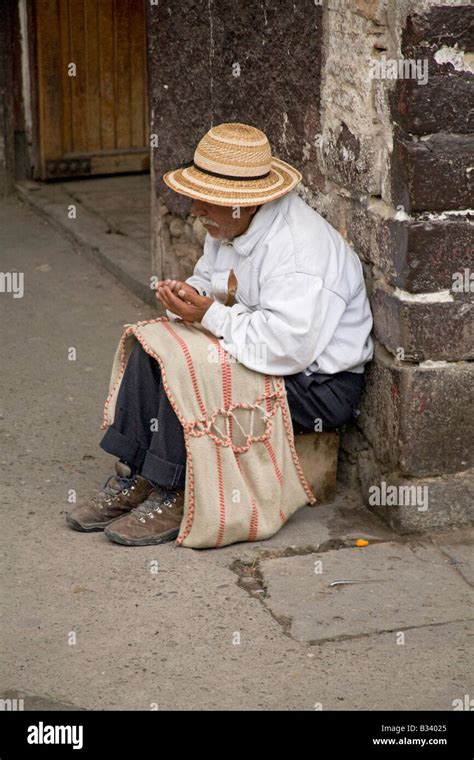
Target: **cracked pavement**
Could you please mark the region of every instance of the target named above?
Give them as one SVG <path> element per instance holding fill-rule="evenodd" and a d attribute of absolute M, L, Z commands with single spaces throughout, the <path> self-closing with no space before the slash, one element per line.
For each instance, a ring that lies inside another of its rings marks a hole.
<path fill-rule="evenodd" d="M 124 324 L 147 318 L 153 311 L 88 259 L 71 242 L 16 197 L 0 204 L 1 270 L 25 272 L 24 298 L 1 293 L 3 355 L 0 421 L 2 501 L 2 647 L 4 651 L 0 696 L 24 697 L 26 709 L 266 709 L 382 709 L 451 710 L 453 700 L 472 692 L 472 642 L 473 530 L 444 531 L 421 537 L 397 536 L 358 503 L 357 494 L 341 489 L 333 504 L 301 508 L 276 536 L 264 542 L 234 545 L 215 550 L 193 550 L 171 544 L 142 548 L 113 545 L 102 535 L 71 532 L 64 523 L 69 489 L 75 489 L 79 498 L 98 489 L 113 469 L 113 459 L 99 448 L 101 415 L 107 391 L 112 359 Z M 370 541 L 365 549 L 352 546 L 357 537 Z M 68 361 L 68 348 L 76 347 L 77 361 Z M 360 582 L 330 586 L 339 580 Z"/>

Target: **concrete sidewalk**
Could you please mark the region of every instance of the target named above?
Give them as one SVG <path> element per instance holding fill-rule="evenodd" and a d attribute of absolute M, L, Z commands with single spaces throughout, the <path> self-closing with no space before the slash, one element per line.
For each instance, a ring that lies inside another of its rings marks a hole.
<path fill-rule="evenodd" d="M 133 293 L 146 302 L 157 305 L 150 287 L 151 264 L 150 195 L 150 174 L 136 174 L 132 175 L 115 175 L 48 183 L 26 180 L 16 184 L 19 195 L 68 239 L 79 245 L 83 254 L 100 265 L 112 274 Z M 70 219 L 69 210 L 74 206 L 74 213 Z"/>
<path fill-rule="evenodd" d="M 80 534 L 67 529 L 64 520 L 70 488 L 81 497 L 98 489 L 113 468 L 113 460 L 97 446 L 102 435 L 99 427 L 114 352 L 124 324 L 151 316 L 151 310 L 80 253 L 70 241 L 16 198 L 0 204 L 0 270 L 24 272 L 24 298 L 0 292 L 3 355 L 1 416 L 2 570 L 4 585 L 1 638 L 4 651 L 1 697 L 24 697 L 26 709 L 186 709 L 414 709 L 447 710 L 473 692 L 472 677 L 472 556 L 473 532 L 466 529 L 417 537 L 398 537 L 360 506 L 355 494 L 342 490 L 332 505 L 302 508 L 274 538 L 264 542 L 234 545 L 217 550 L 191 550 L 171 544 L 140 548 L 113 545 L 100 534 Z M 352 547 L 355 537 L 370 540 L 367 548 Z M 76 348 L 77 361 L 68 361 L 69 348 Z M 359 581 L 332 586 L 333 581 Z"/>

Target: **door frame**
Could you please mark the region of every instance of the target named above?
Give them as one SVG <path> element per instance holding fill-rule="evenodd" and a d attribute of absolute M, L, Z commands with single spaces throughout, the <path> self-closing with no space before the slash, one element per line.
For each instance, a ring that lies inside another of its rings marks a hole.
<path fill-rule="evenodd" d="M 39 178 L 39 130 L 36 41 L 36 13 L 35 0 L 7 0 L 3 11 L 7 33 L 5 57 L 7 72 L 6 90 L 4 100 L 5 112 L 4 132 L 6 151 L 10 148 L 12 163 L 8 167 L 8 189 L 10 193 L 14 192 L 16 181 L 35 180 Z"/>

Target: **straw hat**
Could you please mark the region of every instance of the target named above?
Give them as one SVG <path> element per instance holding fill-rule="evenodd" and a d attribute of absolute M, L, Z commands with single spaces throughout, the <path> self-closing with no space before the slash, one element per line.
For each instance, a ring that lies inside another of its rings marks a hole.
<path fill-rule="evenodd" d="M 268 139 L 262 131 L 252 126 L 239 123 L 224 123 L 210 129 L 199 142 L 195 151 L 193 161 L 188 162 L 179 168 L 168 172 L 163 177 L 165 183 L 173 190 L 183 195 L 221 206 L 246 206 L 259 205 L 276 199 L 291 191 L 302 178 L 301 173 L 285 162 L 272 156 Z"/>

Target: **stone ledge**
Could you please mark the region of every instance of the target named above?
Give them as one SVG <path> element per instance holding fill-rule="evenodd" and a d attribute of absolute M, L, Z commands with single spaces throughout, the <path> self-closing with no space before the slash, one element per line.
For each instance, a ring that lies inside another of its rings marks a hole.
<path fill-rule="evenodd" d="M 362 493 L 365 502 L 371 512 L 399 534 L 425 533 L 430 530 L 456 526 L 469 526 L 474 524 L 474 468 L 464 472 L 438 477 L 406 480 L 397 475 L 388 475 L 377 482 L 362 475 L 363 486 Z M 399 501 L 393 504 L 371 504 L 378 493 L 385 494 L 384 500 L 389 501 Z"/>

